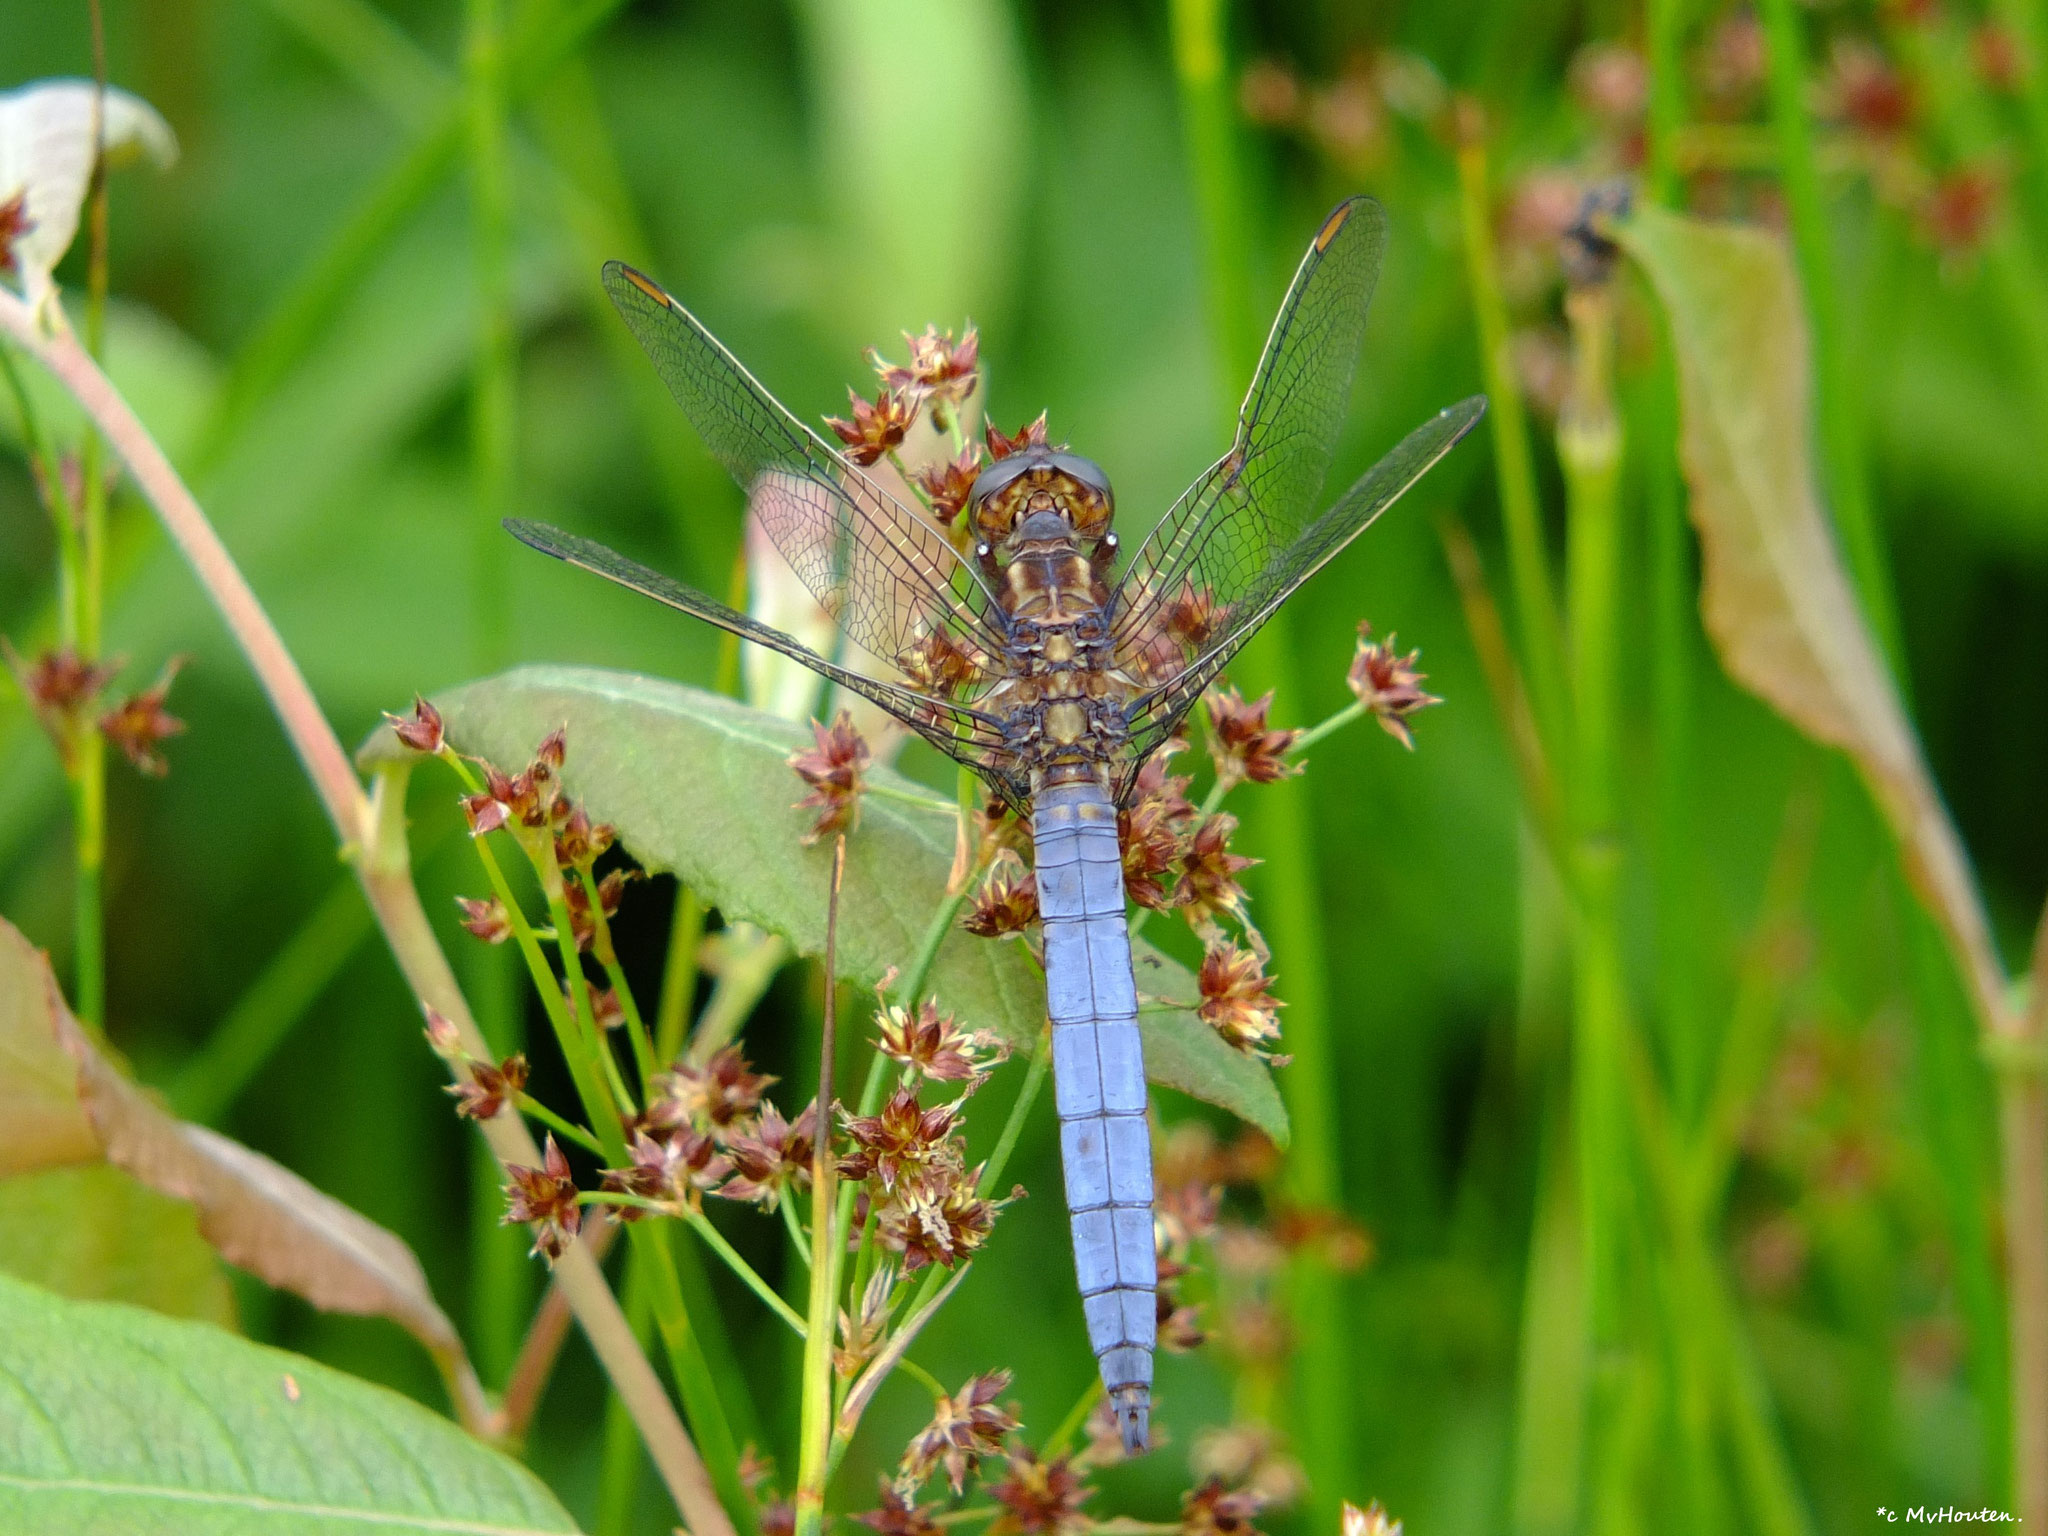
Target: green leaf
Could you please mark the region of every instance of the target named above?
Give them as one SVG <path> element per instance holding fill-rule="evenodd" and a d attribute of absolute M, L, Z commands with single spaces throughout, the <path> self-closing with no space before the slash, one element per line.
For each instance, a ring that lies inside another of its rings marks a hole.
<path fill-rule="evenodd" d="M 517 1536 L 574 1531 L 573 1523 L 545 1487 L 525 1469 L 410 1400 L 297 1356 L 255 1345 L 207 1325 L 169 1319 L 121 1304 L 69 1302 L 16 1280 L 0 1278 L 0 1530 L 64 1536 L 145 1530 L 155 1536 L 408 1536 Z"/>
<path fill-rule="evenodd" d="M 170 1315 L 232 1326 L 236 1317 L 233 1294 L 214 1252 L 202 1236 L 192 1206 L 156 1192 L 116 1167 L 95 1166 L 49 1170 L 0 1181 L 0 1270 L 75 1299 L 121 1300 Z"/>
<path fill-rule="evenodd" d="M 804 955 L 822 954 L 831 849 L 798 844 L 810 814 L 792 809 L 802 790 L 785 759 L 811 741 L 807 728 L 681 684 L 595 669 L 528 667 L 437 695 L 452 744 L 503 765 L 522 765 L 545 734 L 567 725 L 566 787 L 597 820 L 615 825 L 625 846 L 651 871 L 674 873 L 725 914 L 784 935 Z M 850 839 L 839 939 L 841 975 L 871 984 L 909 961 L 943 893 L 954 850 L 955 807 L 886 768 L 871 779 L 891 794 L 865 797 L 858 831 Z M 1264 1064 L 1235 1052 L 1181 1003 L 1197 996 L 1188 970 L 1141 942 L 1135 953 L 1139 992 L 1168 1006 L 1147 1005 L 1139 1018 L 1151 1080 L 1226 1108 L 1285 1145 L 1288 1121 Z M 1043 978 L 1020 946 L 953 935 L 941 949 L 929 989 L 944 1007 L 1020 1046 L 1034 1039 L 1044 1022 Z M 412 756 L 384 729 L 362 748 L 364 764 L 401 762 Z"/>

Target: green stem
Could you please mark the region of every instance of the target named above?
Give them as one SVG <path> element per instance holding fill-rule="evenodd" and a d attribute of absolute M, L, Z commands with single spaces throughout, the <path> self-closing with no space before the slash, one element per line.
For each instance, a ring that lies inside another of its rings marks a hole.
<path fill-rule="evenodd" d="M 1770 113 L 1778 149 L 1778 170 L 1811 327 L 1822 467 L 1838 534 L 1863 608 L 1888 659 L 1901 693 L 1910 697 L 1890 576 L 1869 486 L 1843 338 L 1836 255 L 1812 146 L 1807 103 L 1808 71 L 1802 29 L 1804 22 L 1796 0 L 1761 0 L 1759 12 L 1767 40 Z"/>
<path fill-rule="evenodd" d="M 1646 7 L 1647 47 L 1650 83 L 1647 146 L 1648 158 L 1647 195 L 1653 202 L 1666 207 L 1677 207 L 1679 189 L 1678 142 L 1685 118 L 1684 82 L 1681 57 L 1683 0 L 1649 0 Z"/>
<path fill-rule="evenodd" d="M 644 1096 L 652 1096 L 652 1080 L 661 1069 L 636 1000 L 617 957 L 596 879 L 589 867 L 579 867 L 577 874 L 587 899 L 594 930 L 593 950 L 621 1007 Z"/>
<path fill-rule="evenodd" d="M 506 146 L 505 42 L 500 0 L 467 0 L 464 66 L 471 194 L 473 273 L 477 296 L 477 347 L 473 372 L 470 422 L 475 504 L 472 592 L 475 655 L 481 671 L 497 668 L 509 653 L 510 616 L 506 572 L 508 542 L 500 525 L 513 509 L 516 445 L 517 340 L 512 315 L 510 284 L 511 201 Z"/>
<path fill-rule="evenodd" d="M 72 766 L 76 861 L 74 952 L 76 1010 L 79 1018 L 92 1025 L 105 1024 L 105 976 L 103 896 L 105 849 L 105 738 L 90 724 L 78 734 Z"/>
<path fill-rule="evenodd" d="M 1063 1455 L 1084 1427 L 1105 1389 L 1099 1375 L 1092 1375 L 1087 1386 L 1044 1446 L 1044 1453 L 1048 1458 Z"/>
<path fill-rule="evenodd" d="M 844 835 L 835 844 L 828 906 L 818 1096 L 820 1120 L 814 1154 L 811 1222 L 812 1246 L 807 1329 L 802 1365 L 799 1467 L 795 1493 L 795 1536 L 821 1536 L 825 1523 L 825 1487 L 830 1469 L 830 1449 L 834 1420 L 832 1345 L 844 1242 L 835 1211 L 838 1193 L 836 1160 L 831 1152 L 828 1119 L 834 1096 L 837 937 L 839 897 L 845 859 Z"/>
<path fill-rule="evenodd" d="M 704 909 L 694 889 L 683 884 L 678 889 L 655 1025 L 655 1052 L 658 1062 L 672 1062 L 680 1055 L 694 1002 L 698 975 L 698 957 L 703 935 Z"/>
<path fill-rule="evenodd" d="M 1555 761 L 1568 708 L 1562 649 L 1530 439 L 1519 380 L 1513 364 L 1508 318 L 1495 260 L 1488 161 L 1484 139 L 1473 132 L 1457 150 L 1463 234 L 1493 446 L 1497 483 L 1531 708 L 1540 737 Z"/>
<path fill-rule="evenodd" d="M 516 1104 L 520 1112 L 540 1122 L 562 1137 L 601 1157 L 606 1156 L 606 1148 L 599 1138 L 583 1127 L 571 1122 L 528 1094 L 522 1092 L 517 1098 Z"/>
<path fill-rule="evenodd" d="M 742 1282 L 789 1326 L 800 1339 L 807 1335 L 807 1323 L 739 1254 L 701 1211 L 685 1208 L 680 1213 L 687 1223 Z"/>
<path fill-rule="evenodd" d="M 794 1201 L 786 1191 L 779 1196 L 777 1203 L 779 1212 L 795 1252 L 807 1270 L 811 1264 L 811 1240 L 803 1230 L 800 1218 L 796 1214 Z"/>
<path fill-rule="evenodd" d="M 77 648 L 80 637 L 80 589 L 84 566 L 77 509 L 71 501 L 57 456 L 52 452 L 10 346 L 0 345 L 0 372 L 4 374 L 16 406 L 23 441 L 40 494 L 51 517 L 58 557 L 58 633 L 61 646 Z"/>
<path fill-rule="evenodd" d="M 1607 283 L 1575 289 L 1565 301 L 1573 339 L 1573 391 L 1558 419 L 1558 453 L 1566 484 L 1569 615 L 1573 669 L 1572 789 L 1580 911 L 1574 934 L 1573 1068 L 1588 1310 L 1595 1358 L 1590 1446 L 1599 1451 L 1625 1448 L 1620 1426 L 1630 1367 L 1617 1348 L 1622 1339 L 1621 1246 L 1628 1218 L 1626 1171 L 1629 1165 L 1624 1039 L 1625 997 L 1618 902 L 1620 860 L 1615 800 L 1618 699 L 1619 499 L 1622 435 L 1613 404 L 1614 300 Z"/>

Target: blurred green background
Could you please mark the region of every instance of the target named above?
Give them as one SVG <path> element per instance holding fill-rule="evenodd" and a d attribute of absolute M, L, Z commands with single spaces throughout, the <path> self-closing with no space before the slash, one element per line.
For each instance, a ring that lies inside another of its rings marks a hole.
<path fill-rule="evenodd" d="M 1000 425 L 1036 415 L 1111 472 L 1125 520 L 1142 526 L 1215 456 L 1249 364 L 1228 367 L 1189 144 L 1201 131 L 1164 1 L 812 0 L 605 5 L 507 4 L 513 39 L 588 22 L 538 68 L 513 67 L 503 274 L 515 349 L 510 510 L 589 533 L 716 592 L 729 585 L 741 506 L 601 301 L 598 261 L 631 258 L 679 295 L 801 416 L 840 409 L 864 345 L 973 317 Z M 466 14 L 453 0 L 108 0 L 108 76 L 161 108 L 184 144 L 177 168 L 115 177 L 109 360 L 261 593 L 345 741 L 424 693 L 521 659 L 589 662 L 711 682 L 713 634 L 517 549 L 488 529 L 471 410 L 495 258 L 477 235 L 462 92 Z M 1493 463 L 1484 429 L 1293 602 L 1291 631 L 1259 664 L 1282 684 L 1275 721 L 1308 725 L 1340 706 L 1357 621 L 1419 646 L 1442 707 L 1419 719 L 1413 756 L 1363 727 L 1319 745 L 1301 790 L 1325 960 L 1316 978 L 1290 971 L 1288 927 L 1271 925 L 1282 996 L 1311 985 L 1326 999 L 1342 1205 L 1371 1233 L 1372 1261 L 1338 1282 L 1341 1364 L 1350 1409 L 1322 1493 L 1383 1500 L 1415 1533 L 1572 1529 L 1575 1483 L 1548 1372 L 1556 1326 L 1529 1260 L 1543 1143 L 1564 1055 L 1568 951 L 1438 535 L 1446 513 L 1470 527 L 1505 602 Z M 1969 1330 L 1969 1287 L 1996 1283 L 1996 1141 L 1990 1082 L 1941 961 L 1914 941 L 1883 837 L 1853 776 L 1725 681 L 1696 633 L 1688 886 L 1677 908 L 1698 965 L 1689 1019 L 1660 1010 L 1659 850 L 1652 844 L 1647 461 L 1670 452 L 1632 425 L 1624 533 L 1624 851 L 1634 1012 L 1675 1081 L 1718 1040 L 1741 974 L 1757 974 L 1777 1026 L 1716 1245 L 1809 1528 L 1861 1531 L 1875 1505 L 2009 1500 L 2001 1339 Z M 2040 165 L 1993 16 L 1974 5 L 1839 3 L 1800 9 L 1854 422 L 1898 599 L 1914 711 L 2016 971 L 2048 876 L 2048 403 L 2040 273 L 2023 262 Z M 507 1235 L 472 1238 L 473 1153 L 381 942 L 354 942 L 329 830 L 248 673 L 146 509 L 117 498 L 107 637 L 138 683 L 184 653 L 168 779 L 114 772 L 109 843 L 109 1034 L 147 1080 L 172 1087 L 284 946 L 333 901 L 302 1005 L 206 1116 L 407 1237 L 498 1383 Z M 1259 331 L 1326 208 L 1356 189 L 1385 201 L 1394 232 L 1336 478 L 1350 479 L 1425 414 L 1482 387 L 1450 124 L 1454 92 L 1484 107 L 1501 262 L 1549 512 L 1561 501 L 1550 435 L 1563 349 L 1553 238 L 1586 182 L 1641 166 L 1645 19 L 1636 5 L 1468 0 L 1409 6 L 1306 0 L 1227 7 L 1221 130 L 1238 155 L 1234 225 Z M 1031 1124 L 1014 1173 L 1031 1188 L 920 1352 L 943 1380 L 1010 1365 L 1027 1424 L 1047 1432 L 1092 1374 L 1070 1285 L 1048 1113 Z M 1713 1 L 1682 7 L 1679 63 L 1691 126 L 1680 201 L 1707 213 L 1783 221 L 1764 128 L 1764 41 L 1745 10 Z M 69 971 L 71 834 L 56 756 L 14 693 L 1 700 L 0 909 Z M 1203 1354 L 1161 1362 L 1165 1452 L 1104 1477 L 1095 1512 L 1171 1518 L 1195 1432 L 1248 1409 L 1234 1373 Z M 240 1283 L 244 1329 L 441 1403 L 426 1359 L 390 1326 L 326 1316 Z M 601 1378 L 573 1343 L 533 1436 L 530 1459 L 587 1521 L 599 1475 Z M 0 459 L 0 626 L 26 650 L 47 622 L 54 552 L 27 470 Z M 85 6 L 0 0 L 1 85 L 92 70 Z M 766 1443 L 785 1446 L 794 1414 L 794 1355 L 732 1297 Z M 429 911 L 479 884 L 438 782 L 414 799 Z M 815 978 L 791 970 L 747 1035 L 757 1060 L 787 1071 Z M 920 1394 L 892 1387 L 840 1487 L 858 1490 L 923 1417 Z M 673 892 L 663 882 L 628 898 L 629 964 L 651 998 Z M 1622 379 L 1633 410 L 1661 365 L 1646 306 L 1624 309 Z M 1785 910 L 1760 918 L 1764 879 L 1790 818 L 1812 859 Z M 1653 1390 L 1640 1406 L 1638 1464 L 1653 1481 L 1670 1422 Z M 1725 1529 L 1747 1529 L 1740 1454 L 1728 1453 Z M 781 1262 L 774 1235 L 731 1215 L 766 1267 Z M 650 1478 L 633 1529 L 667 1529 Z M 1279 857 L 1253 805 L 1243 851 Z"/>

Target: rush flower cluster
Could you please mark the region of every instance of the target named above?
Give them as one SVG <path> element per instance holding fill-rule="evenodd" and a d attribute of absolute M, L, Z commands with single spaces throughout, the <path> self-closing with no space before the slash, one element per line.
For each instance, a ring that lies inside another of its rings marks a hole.
<path fill-rule="evenodd" d="M 152 777 L 163 777 L 169 766 L 160 749 L 163 742 L 185 731 L 185 723 L 166 710 L 168 693 L 184 659 L 173 656 L 150 686 L 106 704 L 105 692 L 122 670 L 122 660 L 102 661 L 85 657 L 69 646 L 46 649 L 28 661 L 2 638 L 0 648 L 17 685 L 56 748 L 67 772 L 74 770 L 83 738 L 95 731 L 122 754 L 137 771 Z"/>

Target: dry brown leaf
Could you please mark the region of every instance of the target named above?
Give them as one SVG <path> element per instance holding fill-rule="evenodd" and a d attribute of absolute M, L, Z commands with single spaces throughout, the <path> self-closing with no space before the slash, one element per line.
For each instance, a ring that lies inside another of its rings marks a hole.
<path fill-rule="evenodd" d="M 0 1163 L 6 1173 L 47 1165 L 61 1151 L 73 1162 L 106 1160 L 152 1188 L 194 1206 L 202 1235 L 229 1262 L 326 1310 L 390 1318 L 418 1338 L 440 1364 L 466 1424 L 487 1426 L 490 1413 L 453 1323 L 434 1301 L 418 1259 L 401 1239 L 263 1155 L 206 1128 L 178 1120 L 113 1065 L 69 1013 L 45 957 L 10 926 L 0 921 L 0 1070 L 30 1072 L 35 1094 L 22 1100 L 43 1128 L 44 1161 Z M 70 1120 L 58 1111 L 58 1088 L 69 1089 Z M 0 1088 L 0 1104 L 12 1109 L 16 1084 Z"/>
<path fill-rule="evenodd" d="M 1679 363 L 1684 468 L 1703 554 L 1703 620 L 1728 672 L 1806 735 L 1850 754 L 1890 826 L 1909 880 L 1947 936 L 1983 1023 L 2002 1032 L 2018 1026 L 2005 1000 L 2004 980 L 1969 864 L 1853 592 L 1816 491 L 1812 452 L 1809 343 L 1798 280 L 1782 240 L 1763 230 L 1704 222 L 1646 207 L 1615 232 L 1620 243 L 1645 271 L 1667 316 Z"/>

